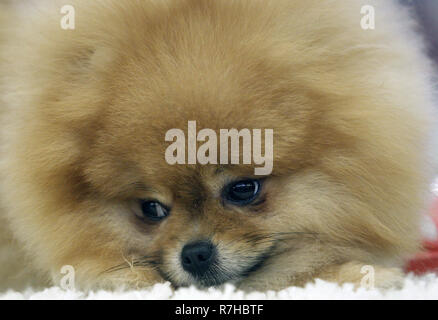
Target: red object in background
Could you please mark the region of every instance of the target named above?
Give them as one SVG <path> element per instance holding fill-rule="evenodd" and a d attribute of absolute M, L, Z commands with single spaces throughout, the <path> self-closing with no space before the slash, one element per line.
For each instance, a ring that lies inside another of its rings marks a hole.
<path fill-rule="evenodd" d="M 405 272 L 412 272 L 417 275 L 426 274 L 424 273 L 434 272 L 438 274 L 438 238 L 434 241 L 426 241 L 423 243 L 425 250 L 417 255 L 411 260 L 407 264 L 405 268 Z M 437 231 L 438 229 L 438 197 L 437 197 L 432 207 L 431 216 L 436 226 Z"/>

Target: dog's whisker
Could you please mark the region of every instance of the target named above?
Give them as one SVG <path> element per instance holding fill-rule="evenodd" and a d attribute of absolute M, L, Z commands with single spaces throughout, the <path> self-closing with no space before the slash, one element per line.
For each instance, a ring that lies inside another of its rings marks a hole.
<path fill-rule="evenodd" d="M 158 256 L 154 255 L 152 256 L 145 256 L 138 258 L 132 259 L 131 263 L 129 261 L 125 259 L 125 262 L 122 263 L 109 268 L 102 272 L 103 273 L 110 273 L 126 269 L 132 269 L 136 267 L 149 267 L 153 268 L 157 266 L 158 265 L 158 261 L 157 260 Z"/>

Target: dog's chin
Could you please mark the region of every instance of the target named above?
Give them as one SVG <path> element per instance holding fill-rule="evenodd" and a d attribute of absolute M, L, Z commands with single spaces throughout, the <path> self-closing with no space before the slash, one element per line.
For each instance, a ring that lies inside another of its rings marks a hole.
<path fill-rule="evenodd" d="M 219 287 L 227 283 L 236 285 L 244 279 L 239 273 L 231 272 L 220 272 L 216 271 L 214 272 L 210 272 L 204 275 L 200 276 L 195 276 L 186 274 L 184 280 L 177 279 L 173 279 L 164 275 L 162 276 L 165 280 L 170 282 L 174 288 L 187 287 L 193 286 L 200 289 L 204 289 L 214 287 Z"/>
<path fill-rule="evenodd" d="M 194 286 L 203 289 L 214 287 L 219 287 L 227 283 L 234 284 L 236 285 L 238 283 L 242 280 L 242 277 L 234 275 L 228 274 L 217 274 L 217 275 L 198 278 L 193 279 L 193 282 L 188 286 Z"/>
<path fill-rule="evenodd" d="M 194 286 L 201 289 L 204 289 L 212 287 L 219 287 L 225 284 L 231 284 L 237 286 L 243 281 L 251 275 L 257 271 L 263 268 L 269 256 L 270 255 L 264 254 L 255 259 L 254 263 L 248 266 L 243 266 L 238 270 L 227 271 L 223 266 L 218 265 L 214 267 L 209 271 L 205 274 L 201 276 L 188 276 L 188 280 L 182 283 L 178 283 L 178 281 L 172 281 L 172 279 L 167 279 L 175 288 L 182 287 L 187 287 Z"/>

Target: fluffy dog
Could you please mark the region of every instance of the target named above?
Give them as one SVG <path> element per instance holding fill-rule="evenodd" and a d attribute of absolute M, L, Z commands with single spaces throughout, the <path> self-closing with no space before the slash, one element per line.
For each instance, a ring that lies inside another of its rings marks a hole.
<path fill-rule="evenodd" d="M 2 7 L 0 43 L 1 119 L 1 212 L 12 238 L 26 253 L 34 272 L 58 284 L 64 264 L 74 267 L 78 288 L 142 287 L 169 280 L 175 287 L 192 285 L 207 287 L 231 282 L 244 289 L 279 289 L 292 285 L 302 285 L 316 278 L 360 284 L 364 265 L 374 266 L 376 286 L 385 287 L 397 284 L 401 276 L 400 265 L 419 248 L 419 220 L 426 203 L 430 175 L 429 142 L 432 123 L 431 67 L 409 13 L 394 1 L 366 1 L 376 8 L 376 29 L 362 29 L 361 1 L 279 0 L 181 0 L 79 1 L 69 1 L 76 13 L 75 30 L 65 30 L 60 26 L 62 1 L 24 1 Z M 254 165 L 170 165 L 165 161 L 166 133 L 171 128 L 187 128 L 188 121 L 196 121 L 199 129 L 274 129 L 274 167 L 270 176 L 254 176 Z"/>

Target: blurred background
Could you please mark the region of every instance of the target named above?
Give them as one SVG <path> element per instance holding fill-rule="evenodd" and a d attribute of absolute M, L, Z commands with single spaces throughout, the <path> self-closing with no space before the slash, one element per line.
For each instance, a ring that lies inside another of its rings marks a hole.
<path fill-rule="evenodd" d="M 422 30 L 426 37 L 428 45 L 429 53 L 430 55 L 437 64 L 436 73 L 436 86 L 438 91 L 438 0 L 400 0 L 409 5 L 412 5 L 417 12 L 420 21 L 422 26 Z M 436 181 L 433 187 L 436 195 L 438 196 L 438 163 L 437 164 L 436 168 L 437 176 Z M 438 162 L 438 128 L 436 128 L 437 137 L 435 146 L 436 158 Z M 437 97 L 437 115 L 438 113 L 438 95 Z"/>
<path fill-rule="evenodd" d="M 411 1 L 418 13 L 425 33 L 429 42 L 430 54 L 438 64 L 438 0 L 415 0 Z"/>

